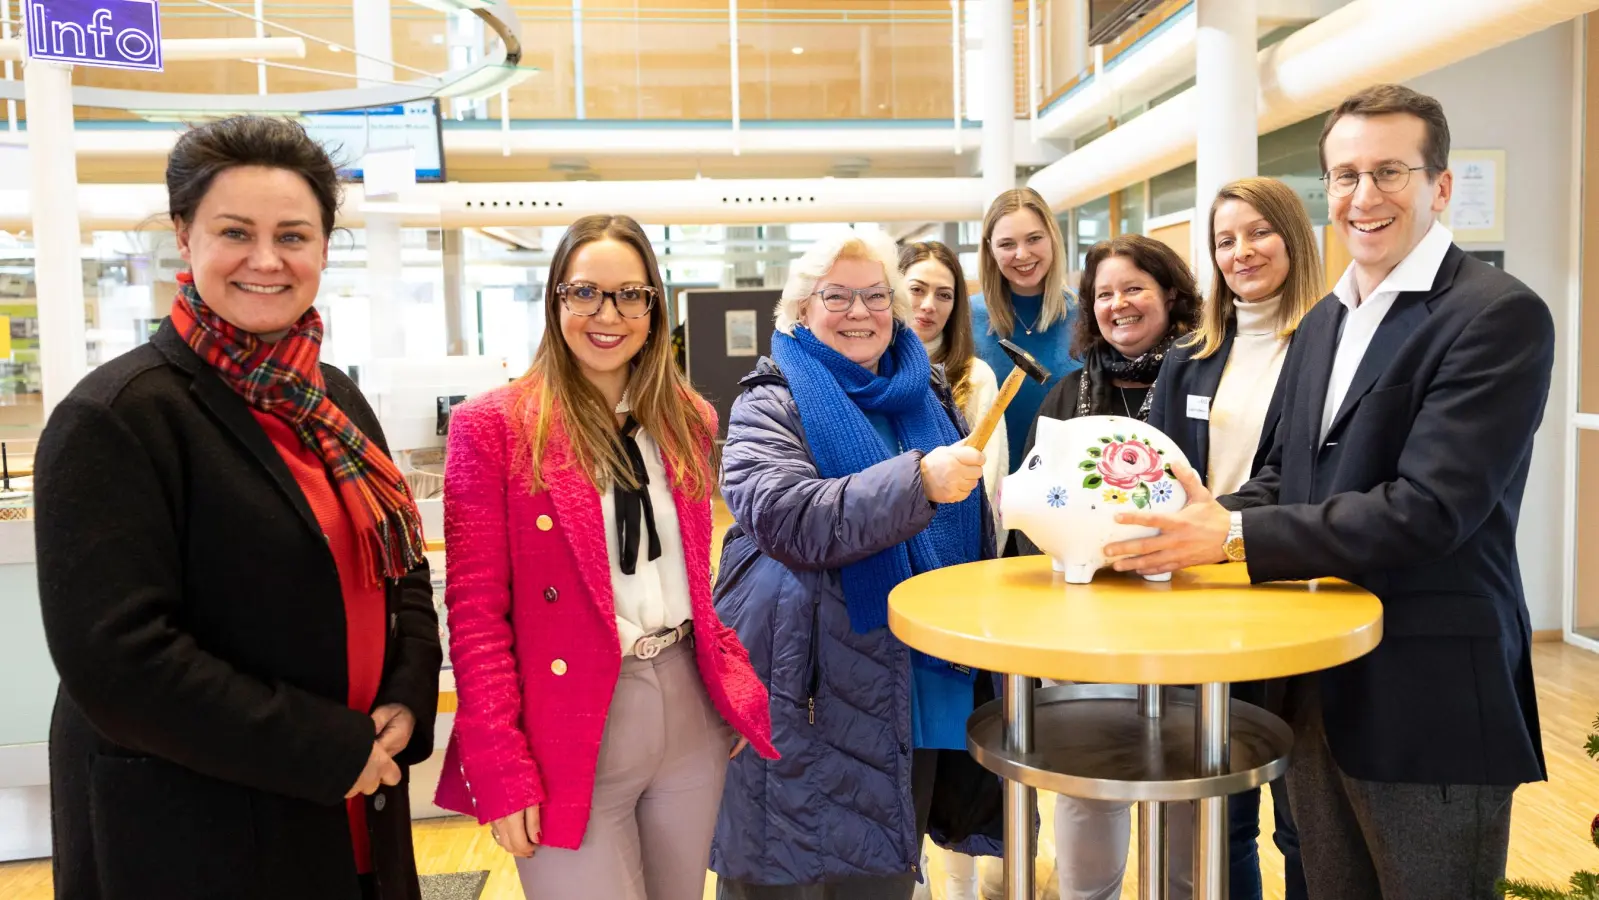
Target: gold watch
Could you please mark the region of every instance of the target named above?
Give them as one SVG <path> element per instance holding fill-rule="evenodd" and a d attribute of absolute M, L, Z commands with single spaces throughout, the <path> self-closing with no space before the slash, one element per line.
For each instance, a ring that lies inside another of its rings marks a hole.
<path fill-rule="evenodd" d="M 1224 551 L 1228 560 L 1234 562 L 1245 562 L 1246 556 L 1243 532 L 1242 511 L 1232 511 L 1231 516 L 1231 523 L 1227 538 L 1223 546 Z"/>

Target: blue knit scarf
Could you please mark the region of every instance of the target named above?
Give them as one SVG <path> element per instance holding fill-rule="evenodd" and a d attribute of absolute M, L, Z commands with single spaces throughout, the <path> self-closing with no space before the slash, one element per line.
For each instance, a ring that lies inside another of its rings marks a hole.
<path fill-rule="evenodd" d="M 930 361 L 919 339 L 912 330 L 896 322 L 893 342 L 880 360 L 875 374 L 829 347 L 802 326 L 791 336 L 776 332 L 772 339 L 772 358 L 788 381 L 812 456 L 822 478 L 837 478 L 855 474 L 891 457 L 865 413 L 876 413 L 888 418 L 903 450 L 928 451 L 957 442 L 962 437 L 930 386 Z M 841 569 L 842 587 L 853 631 L 861 634 L 887 625 L 887 600 L 890 590 L 911 575 L 978 559 L 981 539 L 980 487 L 959 503 L 940 504 L 929 527 L 902 544 L 897 544 Z"/>

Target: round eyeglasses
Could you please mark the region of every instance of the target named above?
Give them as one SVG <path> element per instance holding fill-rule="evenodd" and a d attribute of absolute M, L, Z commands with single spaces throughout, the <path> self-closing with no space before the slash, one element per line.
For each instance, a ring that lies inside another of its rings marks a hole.
<path fill-rule="evenodd" d="M 890 308 L 894 292 L 892 288 L 881 286 L 854 289 L 837 286 L 828 286 L 813 293 L 813 296 L 820 296 L 824 307 L 827 311 L 837 313 L 846 312 L 853 307 L 856 297 L 859 296 L 867 309 L 871 311 L 883 311 Z"/>
<path fill-rule="evenodd" d="M 1402 163 L 1395 162 L 1382 164 L 1370 171 L 1359 171 L 1347 168 L 1334 169 L 1325 173 L 1323 177 L 1329 196 L 1341 198 L 1353 194 L 1358 187 L 1362 176 L 1370 175 L 1376 187 L 1384 193 L 1393 193 L 1404 189 L 1408 184 L 1414 171 L 1425 171 L 1437 168 L 1432 166 L 1409 166 Z"/>
<path fill-rule="evenodd" d="M 607 297 L 611 300 L 620 316 L 630 319 L 638 319 L 647 316 L 652 308 L 656 294 L 655 288 L 645 286 L 631 286 L 612 291 L 604 291 L 594 285 L 581 283 L 563 283 L 556 286 L 556 292 L 565 307 L 574 315 L 588 317 L 598 315 Z"/>

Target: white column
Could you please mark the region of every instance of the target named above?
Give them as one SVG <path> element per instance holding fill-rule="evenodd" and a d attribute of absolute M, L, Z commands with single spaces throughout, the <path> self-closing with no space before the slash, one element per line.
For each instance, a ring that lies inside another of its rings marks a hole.
<path fill-rule="evenodd" d="M 391 4 L 389 0 L 353 0 L 353 17 L 355 49 L 360 55 L 356 57 L 356 74 L 361 88 L 394 80 Z"/>
<path fill-rule="evenodd" d="M 1196 82 L 1199 109 L 1197 141 L 1195 221 L 1192 229 L 1195 269 L 1207 287 L 1212 266 L 1199 264 L 1209 258 L 1208 209 L 1218 189 L 1233 180 L 1258 174 L 1257 122 L 1258 112 L 1257 30 L 1256 0 L 1198 0 Z"/>
<path fill-rule="evenodd" d="M 367 292 L 370 299 L 372 354 L 374 359 L 394 358 L 406 356 L 402 286 L 402 231 L 399 217 L 393 214 L 368 212 L 365 219 L 367 266 Z"/>
<path fill-rule="evenodd" d="M 1013 27 L 1013 6 L 1011 0 L 981 0 L 982 80 L 982 126 L 981 159 L 985 203 L 990 202 L 1001 193 L 1015 187 L 1014 135 L 1015 125 L 1015 61 Z"/>
<path fill-rule="evenodd" d="M 373 212 L 365 217 L 367 287 L 371 325 L 373 359 L 404 357 L 405 349 L 401 287 L 402 279 L 401 230 L 398 216 Z M 354 0 L 352 9 L 356 52 L 356 73 L 361 87 L 394 81 L 391 6 L 390 0 Z"/>
<path fill-rule="evenodd" d="M 24 63 L 25 94 L 35 255 L 35 283 L 38 308 L 44 413 L 46 417 L 86 373 L 84 270 L 82 263 L 70 66 L 49 62 Z"/>

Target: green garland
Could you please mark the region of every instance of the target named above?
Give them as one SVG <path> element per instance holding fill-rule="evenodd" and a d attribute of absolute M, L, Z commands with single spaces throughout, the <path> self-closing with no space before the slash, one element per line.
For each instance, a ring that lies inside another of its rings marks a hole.
<path fill-rule="evenodd" d="M 1599 900 L 1599 875 L 1591 872 L 1578 872 L 1570 877 L 1569 890 L 1517 880 L 1500 880 L 1496 888 L 1502 896 L 1524 900 Z M 1590 758 L 1599 759 L 1599 718 L 1596 718 L 1592 726 L 1595 732 L 1588 735 L 1585 745 L 1585 752 Z M 1599 816 L 1595 816 L 1590 828 L 1590 835 L 1595 845 L 1599 847 Z"/>

